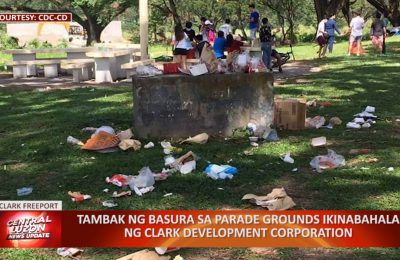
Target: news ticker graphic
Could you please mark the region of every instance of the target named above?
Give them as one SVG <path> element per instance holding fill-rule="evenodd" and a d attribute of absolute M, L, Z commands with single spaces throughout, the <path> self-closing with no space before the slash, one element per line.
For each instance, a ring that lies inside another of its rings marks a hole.
<path fill-rule="evenodd" d="M 294 247 L 302 248 L 311 247 L 400 247 L 400 211 L 239 211 L 230 211 L 70 211 L 0 212 L 0 247 L 37 248 L 60 247 L 130 247 L 134 248 L 155 247 Z"/>
<path fill-rule="evenodd" d="M 72 22 L 72 13 L 0 13 L 0 23 L 8 23 L 19 22 L 17 23 L 26 22 Z"/>
<path fill-rule="evenodd" d="M 62 201 L 25 201 L 27 200 L 21 201 L 8 201 L 1 200 L 0 203 L 0 212 L 3 211 L 39 211 L 37 210 L 44 211 L 61 211 L 62 209 Z"/>

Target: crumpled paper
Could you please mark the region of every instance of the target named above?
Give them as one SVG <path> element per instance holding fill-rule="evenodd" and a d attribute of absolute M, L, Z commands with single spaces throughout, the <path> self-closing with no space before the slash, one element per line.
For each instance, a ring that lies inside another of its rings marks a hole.
<path fill-rule="evenodd" d="M 296 205 L 292 199 L 292 198 L 288 196 L 284 188 L 276 188 L 266 196 L 259 196 L 252 194 L 246 194 L 242 199 L 242 200 L 246 200 L 250 202 L 251 203 L 255 204 L 264 208 L 266 207 L 270 210 L 286 210 L 291 208 L 295 206 Z"/>
<path fill-rule="evenodd" d="M 197 135 L 193 137 L 189 137 L 189 138 L 181 142 L 181 144 L 185 143 L 194 144 L 204 144 L 208 142 L 209 136 L 207 133 L 203 133 L 198 135 Z"/>
<path fill-rule="evenodd" d="M 120 149 L 125 151 L 132 148 L 133 149 L 136 151 L 140 150 L 141 148 L 141 142 L 137 140 L 129 139 L 125 139 L 127 140 L 122 140 L 118 145 Z"/>

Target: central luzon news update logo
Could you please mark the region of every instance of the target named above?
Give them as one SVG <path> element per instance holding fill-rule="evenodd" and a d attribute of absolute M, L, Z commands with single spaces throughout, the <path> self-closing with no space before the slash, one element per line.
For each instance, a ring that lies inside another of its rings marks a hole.
<path fill-rule="evenodd" d="M 19 214 L 11 218 L 7 223 L 7 227 L 8 231 L 7 240 L 20 240 L 43 239 L 50 239 L 51 235 L 50 228 L 53 221 L 50 216 L 44 213 L 39 215 L 27 213 L 25 214 Z"/>

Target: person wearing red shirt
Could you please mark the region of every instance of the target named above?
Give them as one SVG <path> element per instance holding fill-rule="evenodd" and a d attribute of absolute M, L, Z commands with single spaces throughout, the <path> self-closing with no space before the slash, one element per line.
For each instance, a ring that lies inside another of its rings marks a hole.
<path fill-rule="evenodd" d="M 241 52 L 241 48 L 244 44 L 242 43 L 244 42 L 238 41 L 234 39 L 232 34 L 228 34 L 226 39 L 227 39 L 226 45 L 226 49 L 228 53 L 233 53 L 231 52 L 237 51 Z"/>

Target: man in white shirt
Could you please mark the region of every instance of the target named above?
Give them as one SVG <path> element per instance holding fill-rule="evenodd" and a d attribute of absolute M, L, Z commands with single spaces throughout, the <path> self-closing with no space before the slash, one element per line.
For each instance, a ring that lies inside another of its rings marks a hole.
<path fill-rule="evenodd" d="M 224 32 L 224 36 L 226 39 L 227 35 L 228 35 L 232 33 L 232 27 L 230 23 L 231 23 L 230 19 L 226 19 L 224 24 L 220 26 L 219 31 L 220 31 Z"/>
<path fill-rule="evenodd" d="M 353 13 L 357 16 L 352 19 L 352 20 L 350 24 L 351 33 L 350 37 L 348 53 L 349 57 L 351 55 L 351 51 L 354 44 L 356 41 L 357 47 L 357 56 L 360 56 L 361 47 L 361 43 L 363 34 L 363 29 L 365 25 L 365 23 L 364 19 L 360 17 L 361 13 L 360 11 L 356 11 Z"/>

